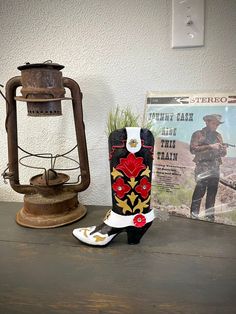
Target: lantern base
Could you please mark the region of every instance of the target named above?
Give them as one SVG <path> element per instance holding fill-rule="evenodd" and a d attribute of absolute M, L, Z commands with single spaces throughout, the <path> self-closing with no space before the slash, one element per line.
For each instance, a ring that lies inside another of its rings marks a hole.
<path fill-rule="evenodd" d="M 70 193 L 62 193 L 59 198 L 54 196 L 49 197 L 45 197 L 39 194 L 29 195 L 25 195 L 24 200 L 24 206 L 16 215 L 16 222 L 20 225 L 25 227 L 36 228 L 53 228 L 58 227 L 69 224 L 78 220 L 82 218 L 86 215 L 87 211 L 86 207 L 79 203 L 77 199 L 77 193 Z"/>

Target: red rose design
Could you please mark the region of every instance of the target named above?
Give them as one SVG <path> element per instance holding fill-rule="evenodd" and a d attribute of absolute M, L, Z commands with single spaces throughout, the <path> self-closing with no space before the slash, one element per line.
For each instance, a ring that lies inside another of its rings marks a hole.
<path fill-rule="evenodd" d="M 139 228 L 143 227 L 146 223 L 146 219 L 144 215 L 140 214 L 138 214 L 133 218 L 133 222 L 136 227 Z"/>
<path fill-rule="evenodd" d="M 141 157 L 137 157 L 133 154 L 131 153 L 125 158 L 121 158 L 120 161 L 119 165 L 115 168 L 122 171 L 126 176 L 130 178 L 133 177 L 137 177 L 141 170 L 142 170 L 146 168 L 144 164 L 143 163 L 143 158 Z"/>
<path fill-rule="evenodd" d="M 145 177 L 140 180 L 140 184 L 135 188 L 135 191 L 141 195 L 143 199 L 146 199 L 148 196 L 151 189 L 151 184 L 147 179 L 147 177 L 146 179 Z"/>
<path fill-rule="evenodd" d="M 113 189 L 116 193 L 116 194 L 119 198 L 123 198 L 125 194 L 126 194 L 132 189 L 128 186 L 130 185 L 125 184 L 124 180 L 122 179 L 124 178 L 119 178 L 113 183 L 112 187 Z"/>

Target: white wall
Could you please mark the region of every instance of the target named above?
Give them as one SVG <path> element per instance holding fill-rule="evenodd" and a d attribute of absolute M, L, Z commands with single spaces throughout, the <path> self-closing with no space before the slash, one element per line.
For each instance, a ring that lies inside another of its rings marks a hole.
<path fill-rule="evenodd" d="M 84 95 L 83 105 L 92 183 L 88 190 L 80 194 L 80 198 L 85 204 L 111 205 L 109 179 L 107 140 L 105 133 L 107 114 L 114 105 L 124 106 L 128 105 L 139 113 L 143 113 L 146 91 L 152 90 L 165 91 L 235 91 L 236 73 L 236 0 L 206 0 L 205 46 L 197 48 L 171 49 L 171 0 L 40 0 L 0 0 L 0 83 L 5 84 L 9 78 L 19 74 L 17 67 L 27 61 L 33 63 L 42 62 L 49 59 L 64 65 L 63 75 L 75 79 L 80 85 Z M 71 112 L 66 113 L 62 118 L 37 119 L 26 117 L 25 103 L 19 103 L 19 112 L 20 127 L 19 134 L 19 145 L 38 153 L 41 144 L 54 152 L 63 152 L 74 144 L 74 132 L 70 121 Z M 0 172 L 2 173 L 7 163 L 7 146 L 4 126 L 5 114 L 5 103 L 0 99 L 0 145 L 1 149 Z M 9 201 L 22 201 L 22 195 L 16 193 L 1 180 L 0 187 L 0 200 Z M 30 174 L 22 171 L 23 181 Z M 54 131 L 49 137 L 48 128 Z"/>

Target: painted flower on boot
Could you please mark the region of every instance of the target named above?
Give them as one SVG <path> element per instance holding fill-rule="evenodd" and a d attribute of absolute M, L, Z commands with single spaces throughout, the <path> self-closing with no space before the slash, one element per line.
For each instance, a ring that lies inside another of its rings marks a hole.
<path fill-rule="evenodd" d="M 119 165 L 115 168 L 118 170 L 121 170 L 126 176 L 130 178 L 133 177 L 137 177 L 141 170 L 145 169 L 146 168 L 144 164 L 143 163 L 143 158 L 141 157 L 137 157 L 133 154 L 131 153 L 125 158 L 121 158 L 120 161 Z"/>
<path fill-rule="evenodd" d="M 146 223 L 146 219 L 144 215 L 140 214 L 139 214 L 135 215 L 135 216 L 133 220 L 134 225 L 139 228 L 143 227 Z"/>
<path fill-rule="evenodd" d="M 122 179 L 124 178 L 119 178 L 113 183 L 112 187 L 116 194 L 119 198 L 123 198 L 125 194 L 126 194 L 132 189 L 128 186 L 130 185 L 125 184 L 124 180 Z"/>
<path fill-rule="evenodd" d="M 146 199 L 148 196 L 151 189 L 151 184 L 146 177 L 145 177 L 140 180 L 140 184 L 135 188 L 135 191 L 141 195 L 143 199 Z"/>

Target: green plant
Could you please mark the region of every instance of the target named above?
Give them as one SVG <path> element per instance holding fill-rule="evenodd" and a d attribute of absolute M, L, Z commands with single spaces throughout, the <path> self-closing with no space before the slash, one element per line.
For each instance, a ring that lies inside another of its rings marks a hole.
<path fill-rule="evenodd" d="M 116 108 L 110 112 L 108 116 L 107 127 L 107 135 L 108 135 L 113 131 L 117 129 L 119 129 L 127 127 L 144 127 L 150 129 L 151 129 L 151 123 L 149 122 L 143 126 L 140 122 L 140 115 L 137 115 L 133 113 L 129 107 L 122 109 L 121 110 L 119 106 L 116 106 Z"/>

